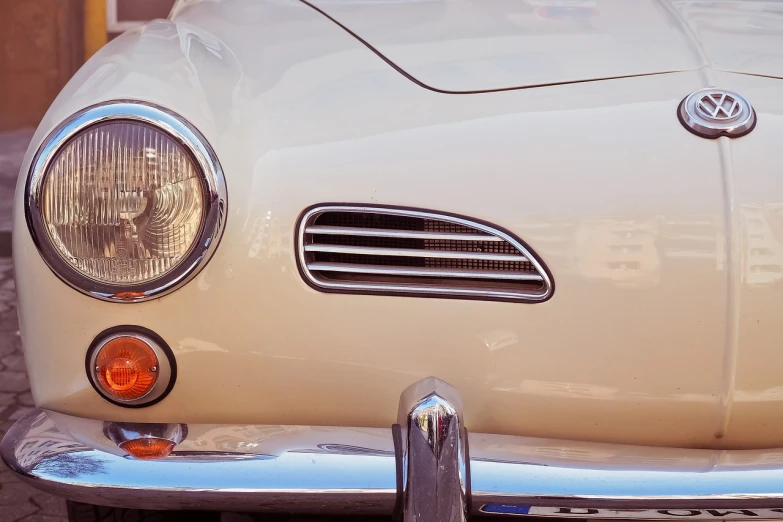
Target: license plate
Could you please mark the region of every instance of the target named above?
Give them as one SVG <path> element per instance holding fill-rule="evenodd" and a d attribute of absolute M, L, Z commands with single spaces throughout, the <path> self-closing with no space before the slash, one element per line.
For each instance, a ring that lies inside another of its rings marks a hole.
<path fill-rule="evenodd" d="M 783 508 L 735 509 L 613 509 L 587 508 L 545 507 L 511 504 L 486 504 L 481 507 L 481 513 L 499 515 L 569 518 L 594 519 L 637 519 L 656 520 L 679 519 L 702 519 L 725 520 L 752 519 L 762 520 L 769 519 L 783 519 Z"/>

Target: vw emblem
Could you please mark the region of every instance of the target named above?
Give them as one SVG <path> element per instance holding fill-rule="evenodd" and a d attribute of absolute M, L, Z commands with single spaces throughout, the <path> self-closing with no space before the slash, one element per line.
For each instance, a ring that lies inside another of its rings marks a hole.
<path fill-rule="evenodd" d="M 682 124 L 691 132 L 701 137 L 712 139 L 722 136 L 733 138 L 743 136 L 752 131 L 756 123 L 756 115 L 749 102 L 742 96 L 734 92 L 713 88 L 709 88 L 694 91 L 682 101 L 678 109 L 678 116 Z"/>

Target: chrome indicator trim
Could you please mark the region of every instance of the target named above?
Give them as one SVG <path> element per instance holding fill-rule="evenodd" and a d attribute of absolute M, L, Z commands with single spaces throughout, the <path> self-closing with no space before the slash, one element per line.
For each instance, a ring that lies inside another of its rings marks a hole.
<path fill-rule="evenodd" d="M 105 422 L 103 432 L 107 438 L 119 446 L 123 443 L 129 441 L 148 438 L 153 439 L 161 439 L 170 441 L 176 445 L 182 442 L 186 437 L 188 432 L 185 424 L 130 423 L 119 422 Z"/>
<path fill-rule="evenodd" d="M 173 388 L 176 382 L 177 374 L 176 360 L 169 346 L 159 335 L 149 329 L 134 325 L 120 325 L 105 330 L 96 336 L 87 351 L 86 360 L 86 372 L 91 385 L 104 399 L 116 405 L 131 408 L 147 407 L 157 403 L 164 399 Z M 111 341 L 120 337 L 133 337 L 139 339 L 152 349 L 158 361 L 157 377 L 153 386 L 144 396 L 131 400 L 121 400 L 108 394 L 98 382 L 96 359 L 101 349 Z"/>
<path fill-rule="evenodd" d="M 58 126 L 44 139 L 32 162 L 25 189 L 25 213 L 29 231 L 35 244 L 43 259 L 55 275 L 74 289 L 97 299 L 114 302 L 136 302 L 162 296 L 177 289 L 193 278 L 206 264 L 214 253 L 224 230 L 227 213 L 227 192 L 224 174 L 214 151 L 200 132 L 182 117 L 162 107 L 142 101 L 126 100 L 113 100 L 90 106 L 73 115 Z M 79 133 L 89 128 L 110 121 L 128 121 L 149 125 L 167 134 L 188 151 L 201 171 L 205 192 L 205 212 L 201 230 L 191 250 L 177 266 L 165 275 L 146 283 L 130 285 L 109 285 L 86 276 L 66 262 L 49 240 L 41 215 L 41 193 L 48 166 L 60 149 Z"/>

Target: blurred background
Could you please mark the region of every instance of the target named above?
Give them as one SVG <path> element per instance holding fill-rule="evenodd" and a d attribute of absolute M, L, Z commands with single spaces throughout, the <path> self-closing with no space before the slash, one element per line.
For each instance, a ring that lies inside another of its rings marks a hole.
<path fill-rule="evenodd" d="M 36 126 L 59 91 L 84 62 L 106 42 L 131 27 L 155 18 L 166 18 L 175 0 L 0 0 L 0 132 L 7 132 Z"/>

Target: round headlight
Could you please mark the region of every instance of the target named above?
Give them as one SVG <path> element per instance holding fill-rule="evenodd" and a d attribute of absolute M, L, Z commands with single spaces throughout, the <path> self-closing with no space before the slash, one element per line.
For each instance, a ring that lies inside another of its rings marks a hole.
<path fill-rule="evenodd" d="M 98 298 L 128 302 L 161 295 L 176 288 L 195 275 L 212 254 L 222 231 L 225 211 L 225 182 L 217 159 L 201 134 L 182 118 L 162 108 L 138 102 L 121 101 L 102 104 L 77 113 L 54 131 L 44 142 L 33 163 L 27 187 L 27 220 L 34 239 L 45 261 L 58 276 L 76 289 Z"/>

